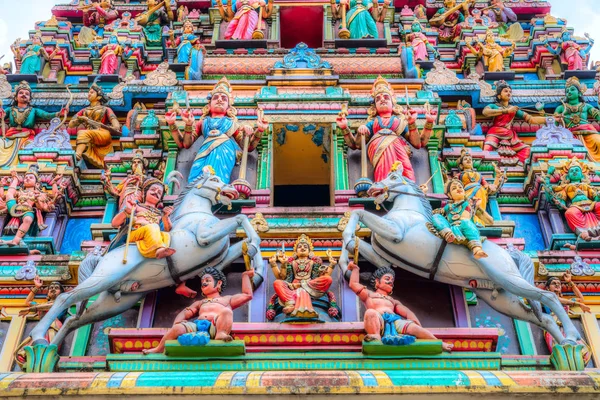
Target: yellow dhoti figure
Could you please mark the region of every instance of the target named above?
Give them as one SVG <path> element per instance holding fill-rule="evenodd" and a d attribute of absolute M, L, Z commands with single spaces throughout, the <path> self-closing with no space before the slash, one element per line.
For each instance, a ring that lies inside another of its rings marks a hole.
<path fill-rule="evenodd" d="M 144 226 L 134 227 L 134 230 L 131 232 L 130 241 L 136 243 L 139 251 L 145 258 L 156 258 L 156 251 L 161 248 L 168 248 L 170 244 L 170 235 L 166 232 L 162 232 L 158 224 L 149 224 Z"/>

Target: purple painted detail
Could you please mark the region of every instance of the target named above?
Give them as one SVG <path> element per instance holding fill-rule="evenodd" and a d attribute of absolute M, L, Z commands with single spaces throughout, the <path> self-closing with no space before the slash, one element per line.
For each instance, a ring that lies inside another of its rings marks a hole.
<path fill-rule="evenodd" d="M 455 322 L 455 327 L 460 328 L 469 328 L 469 321 L 468 312 L 466 306 L 463 289 L 457 286 L 450 286 L 450 293 L 453 305 L 454 318 Z"/>
<path fill-rule="evenodd" d="M 268 265 L 268 261 L 264 261 L 263 271 L 265 271 L 263 283 L 254 291 L 254 295 L 252 300 L 249 304 L 249 322 L 265 322 L 265 316 L 267 300 L 267 288 L 269 284 L 269 276 L 268 272 L 270 269 Z"/>
<path fill-rule="evenodd" d="M 350 289 L 347 280 L 342 278 L 341 293 L 341 299 L 342 321 L 347 322 L 354 322 L 359 321 L 359 314 L 357 298 L 356 294 Z"/>
<path fill-rule="evenodd" d="M 143 306 L 140 314 L 138 326 L 140 328 L 151 328 L 153 323 L 154 316 L 156 303 L 157 299 L 157 291 L 153 291 L 148 293 L 145 298 L 143 302 Z"/>
<path fill-rule="evenodd" d="M 565 229 L 565 225 L 559 210 L 555 208 L 551 208 L 549 214 L 550 223 L 552 227 L 553 233 L 559 234 L 566 233 Z"/>
<path fill-rule="evenodd" d="M 546 245 L 547 246 L 551 243 L 552 235 L 552 229 L 550 224 L 550 220 L 548 216 L 548 212 L 545 210 L 540 210 L 538 213 L 538 217 L 542 234 Z"/>

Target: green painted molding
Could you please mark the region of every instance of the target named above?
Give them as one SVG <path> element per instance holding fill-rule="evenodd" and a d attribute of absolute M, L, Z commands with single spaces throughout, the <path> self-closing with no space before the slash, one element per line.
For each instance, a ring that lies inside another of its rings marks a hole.
<path fill-rule="evenodd" d="M 273 138 L 273 128 L 271 123 L 269 129 L 262 137 L 257 150 L 259 155 L 258 159 L 257 180 L 256 189 L 270 189 L 271 187 L 272 150 L 273 144 L 272 142 Z"/>
<path fill-rule="evenodd" d="M 519 320 L 514 319 L 514 324 L 518 339 L 520 349 L 522 355 L 537 355 L 537 351 L 534 344 L 533 337 L 529 323 Z"/>

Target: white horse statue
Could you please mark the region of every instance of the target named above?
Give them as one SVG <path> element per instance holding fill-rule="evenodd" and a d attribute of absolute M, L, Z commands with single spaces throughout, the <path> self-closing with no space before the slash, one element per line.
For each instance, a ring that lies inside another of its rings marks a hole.
<path fill-rule="evenodd" d="M 496 310 L 511 317 L 536 324 L 552 334 L 558 344 L 573 346 L 582 338 L 555 294 L 535 287 L 533 283 L 534 267 L 530 258 L 515 249 L 507 251 L 490 241 L 484 241 L 483 249 L 489 257 L 476 260 L 465 246 L 449 244 L 429 231 L 426 223 L 431 222 L 432 210 L 428 200 L 416 184 L 394 171 L 384 180 L 374 184 L 369 191 L 369 196 L 374 197 L 377 205 L 389 200 L 394 205 L 384 217 L 362 210 L 353 211 L 343 234 L 344 243 L 339 263 L 345 272 L 349 261 L 349 252 L 354 251 L 357 223 L 361 222 L 372 231 L 371 244 L 360 242 L 359 249 L 364 258 L 379 268 L 393 265 L 425 278 L 470 289 Z M 565 336 L 552 317 L 542 313 L 539 301 L 552 310 L 562 324 Z M 522 299 L 529 299 L 526 305 Z"/>
<path fill-rule="evenodd" d="M 175 203 L 175 209 L 172 217 L 171 246 L 177 252 L 166 259 L 154 259 L 142 257 L 135 244 L 130 244 L 126 264 L 123 264 L 125 245 L 118 247 L 101 257 L 90 256 L 91 264 L 80 266 L 80 282 L 73 290 L 59 295 L 51 308 L 31 332 L 34 347 L 26 349 L 28 372 L 50 372 L 58 359 L 57 348 L 69 332 L 82 326 L 110 318 L 132 307 L 149 292 L 176 284 L 199 275 L 200 269 L 211 266 L 220 270 L 242 256 L 242 241 L 230 246 L 229 236 L 240 227 L 247 233 L 248 254 L 251 258 L 255 272 L 253 283 L 256 288 L 262 283 L 264 267 L 260 250 L 260 238 L 251 225 L 247 216 L 241 214 L 220 221 L 210 210 L 217 204 L 228 206 L 239 195 L 234 187 L 223 183 L 216 175 L 206 172 L 182 191 Z M 88 308 L 67 319 L 49 346 L 44 336 L 54 320 L 70 306 L 83 302 L 96 295 L 100 295 Z"/>

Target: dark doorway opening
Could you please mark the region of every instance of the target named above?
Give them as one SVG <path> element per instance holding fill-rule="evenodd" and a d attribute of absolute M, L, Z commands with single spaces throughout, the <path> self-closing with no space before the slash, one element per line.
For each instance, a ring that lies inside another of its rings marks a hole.
<path fill-rule="evenodd" d="M 274 188 L 274 207 L 314 207 L 319 206 L 328 207 L 331 201 L 330 196 L 330 189 L 329 185 L 276 185 Z"/>

